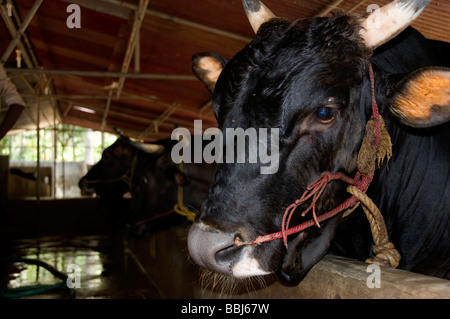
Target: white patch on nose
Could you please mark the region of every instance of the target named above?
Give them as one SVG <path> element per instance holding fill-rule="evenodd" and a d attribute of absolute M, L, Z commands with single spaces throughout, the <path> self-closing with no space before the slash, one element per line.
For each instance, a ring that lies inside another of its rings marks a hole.
<path fill-rule="evenodd" d="M 254 247 L 248 246 L 241 249 L 245 249 L 240 260 L 236 263 L 232 269 L 232 273 L 234 277 L 238 278 L 242 278 L 256 276 L 267 275 L 271 273 L 262 269 L 256 259 L 252 257 L 250 253 L 253 248 Z"/>

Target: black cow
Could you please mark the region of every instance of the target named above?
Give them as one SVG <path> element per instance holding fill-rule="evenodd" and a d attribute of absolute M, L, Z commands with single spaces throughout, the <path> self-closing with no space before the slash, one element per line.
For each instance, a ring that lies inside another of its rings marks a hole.
<path fill-rule="evenodd" d="M 446 278 L 450 276 L 450 127 L 450 72 L 448 59 L 450 52 L 448 44 L 427 40 L 411 28 L 395 39 L 422 11 L 430 1 L 396 1 L 365 17 L 335 11 L 332 16 L 291 21 L 277 18 L 260 1 L 242 0 L 256 37 L 229 61 L 214 54 L 200 54 L 193 57 L 193 71 L 213 94 L 213 108 L 221 130 L 228 128 L 279 128 L 279 167 L 275 174 L 260 175 L 260 163 L 220 163 L 209 194 L 189 233 L 188 242 L 190 254 L 197 264 L 223 274 L 240 278 L 275 273 L 282 282 L 295 285 L 301 281 L 313 265 L 329 251 L 332 241 L 336 239 L 333 249 L 344 255 L 364 259 L 370 255 L 372 240 L 362 213 L 355 211 L 346 220 L 338 215 L 304 231 L 288 237 L 288 250 L 281 239 L 254 245 L 249 245 L 259 236 L 280 231 L 284 212 L 322 172 L 340 172 L 353 177 L 357 170 L 357 156 L 362 142 L 365 126 L 372 114 L 372 100 L 369 64 L 371 60 L 375 74 L 375 97 L 393 143 L 393 157 L 377 170 L 367 192 L 384 215 L 390 239 L 401 254 L 400 268 Z M 349 197 L 344 182 L 332 181 L 316 203 L 318 217 L 342 203 Z M 291 225 L 296 225 L 312 218 L 299 213 L 309 205 L 309 201 L 298 208 L 299 212 L 292 217 Z"/>
<path fill-rule="evenodd" d="M 110 146 L 104 150 L 101 160 L 91 168 L 87 174 L 79 180 L 79 186 L 83 194 L 91 194 L 95 193 L 100 196 L 100 201 L 114 210 L 120 209 L 126 211 L 121 211 L 115 219 L 125 219 L 120 221 L 132 227 L 132 233 L 141 236 L 161 226 L 175 221 L 176 214 L 164 214 L 173 210 L 174 205 L 177 201 L 178 186 L 183 186 L 183 201 L 185 205 L 193 210 L 198 211 L 203 201 L 206 197 L 211 183 L 215 168 L 214 164 L 184 164 L 182 172 L 171 158 L 171 149 L 178 142 L 170 139 L 161 140 L 151 144 L 133 142 L 128 137 L 120 135 L 118 139 Z M 128 210 L 124 207 L 122 196 L 128 192 L 132 195 L 131 206 Z M 139 227 L 138 223 L 153 217 L 157 218 Z"/>

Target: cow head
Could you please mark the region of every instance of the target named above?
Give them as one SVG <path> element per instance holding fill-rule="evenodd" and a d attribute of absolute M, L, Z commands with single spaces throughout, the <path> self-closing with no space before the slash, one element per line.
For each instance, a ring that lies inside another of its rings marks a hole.
<path fill-rule="evenodd" d="M 161 140 L 155 143 L 138 143 L 121 134 L 117 140 L 103 152 L 101 160 L 92 167 L 87 174 L 80 179 L 79 184 L 82 194 L 89 195 L 96 193 L 100 198 L 101 207 L 110 208 L 115 223 L 124 221 L 135 226 L 130 229 L 133 235 L 141 236 L 163 225 L 164 223 L 155 221 L 141 225 L 138 222 L 160 214 L 172 208 L 176 198 L 177 185 L 188 185 L 189 179 L 185 173 L 179 170 L 178 166 L 171 160 L 170 151 L 175 142 L 170 140 Z M 121 198 L 126 194 L 131 195 L 131 202 L 125 201 Z M 124 207 L 125 203 L 131 204 L 131 207 Z M 164 218 L 163 222 L 169 221 Z"/>
<path fill-rule="evenodd" d="M 373 49 L 386 42 L 400 32 L 420 14 L 429 1 L 396 1 L 365 17 L 336 12 L 330 17 L 306 19 L 291 21 L 277 18 L 259 1 L 243 0 L 245 9 L 256 35 L 252 42 L 228 61 L 214 54 L 200 54 L 193 57 L 193 71 L 213 94 L 213 108 L 221 130 L 228 128 L 279 128 L 279 167 L 275 174 L 260 175 L 260 164 L 218 163 L 215 179 L 203 207 L 190 231 L 188 239 L 189 251 L 194 261 L 201 266 L 223 274 L 240 278 L 275 273 L 283 282 L 296 285 L 327 251 L 342 217 L 337 216 L 322 223 L 320 228 L 314 227 L 289 237 L 288 249 L 278 240 L 256 245 L 233 245 L 237 241 L 250 244 L 257 236 L 280 231 L 284 210 L 303 193 L 306 187 L 325 171 L 346 173 L 353 176 L 357 169 L 357 158 L 367 121 L 371 114 L 371 99 L 368 63 Z M 439 68 L 420 69 L 401 79 L 376 70 L 376 96 L 382 112 L 387 116 L 395 117 L 405 124 L 420 127 L 437 125 L 450 120 L 449 97 L 450 78 L 448 70 Z M 348 197 L 343 183 L 331 182 L 315 206 L 319 215 L 337 206 Z M 311 218 L 295 214 L 290 225 L 295 225 Z"/>
<path fill-rule="evenodd" d="M 164 151 L 164 146 L 153 144 L 145 144 L 134 142 L 124 135 L 120 135 L 116 141 L 110 146 L 103 151 L 101 160 L 92 167 L 87 174 L 80 179 L 79 186 L 83 195 L 90 195 L 94 193 L 100 196 L 115 197 L 120 197 L 131 189 L 129 180 L 132 168 L 136 169 L 136 164 L 137 156 L 139 152 L 147 154 L 157 157 Z"/>

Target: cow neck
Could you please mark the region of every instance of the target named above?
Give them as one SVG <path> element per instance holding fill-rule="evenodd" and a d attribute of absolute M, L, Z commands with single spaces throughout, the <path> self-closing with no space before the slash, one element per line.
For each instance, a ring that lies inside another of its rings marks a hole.
<path fill-rule="evenodd" d="M 349 213 L 355 209 L 359 199 L 354 195 L 351 196 L 340 205 L 325 213 L 317 216 L 316 211 L 316 204 L 326 187 L 331 181 L 340 180 L 355 187 L 360 191 L 365 194 L 373 178 L 373 171 L 362 173 L 359 169 L 353 178 L 352 178 L 340 172 L 332 173 L 327 171 L 322 173 L 319 178 L 309 185 L 306 189 L 301 198 L 297 200 L 286 208 L 282 221 L 282 230 L 274 233 L 260 236 L 248 244 L 254 245 L 282 238 L 287 249 L 288 245 L 287 236 L 297 233 L 315 225 L 320 228 L 320 223 L 346 210 Z M 374 74 L 371 62 L 367 62 L 371 86 L 371 95 L 372 117 L 369 121 L 366 127 L 366 131 L 371 130 L 370 125 L 374 128 L 373 140 L 367 142 L 375 146 L 374 151 L 378 154 L 382 137 L 382 130 L 385 129 L 381 124 L 382 122 L 375 96 Z M 303 218 L 309 211 L 312 211 L 313 218 L 297 226 L 289 228 L 289 224 L 293 214 L 298 206 L 311 199 L 311 204 L 301 214 Z M 238 240 L 234 245 L 240 245 L 245 244 Z"/>

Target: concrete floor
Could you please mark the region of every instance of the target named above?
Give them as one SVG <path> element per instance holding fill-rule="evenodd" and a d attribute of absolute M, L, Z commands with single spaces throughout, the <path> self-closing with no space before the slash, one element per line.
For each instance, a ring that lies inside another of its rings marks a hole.
<path fill-rule="evenodd" d="M 150 243 L 155 241 L 154 237 L 135 238 L 123 227 L 117 227 L 111 220 L 109 212 L 99 208 L 98 199 L 42 200 L 37 204 L 35 199 L 26 199 L 22 200 L 9 200 L 7 210 L 2 209 L 0 229 L 0 260 L 9 257 L 34 259 L 50 265 L 58 271 L 70 276 L 71 282 L 77 284 L 75 273 L 79 271 L 79 286 L 72 290 L 60 289 L 21 298 L 33 298 L 54 299 L 67 298 L 88 299 L 158 299 L 171 296 L 163 293 L 156 285 L 152 276 L 158 277 L 158 269 L 151 270 L 156 259 L 148 259 L 151 254 Z M 6 290 L 35 285 L 55 285 L 62 281 L 43 267 L 22 262 L 4 262 L 0 263 L 0 293 Z M 168 250 L 164 248 L 157 252 L 161 253 Z"/>
<path fill-rule="evenodd" d="M 2 240 L 2 256 L 13 256 L 41 261 L 70 276 L 67 282 L 72 283 L 74 289 L 55 289 L 45 293 L 36 294 L 22 298 L 56 299 L 65 298 L 90 299 L 147 299 L 161 298 L 160 294 L 147 277 L 145 273 L 141 271 L 136 263 L 124 256 L 123 234 L 119 232 L 97 235 L 71 236 L 54 236 L 35 238 L 8 240 L 8 244 Z M 42 266 L 21 262 L 1 262 L 1 271 L 0 290 L 36 285 L 54 285 L 62 281 Z"/>

